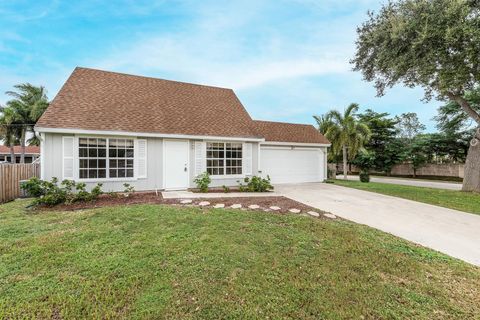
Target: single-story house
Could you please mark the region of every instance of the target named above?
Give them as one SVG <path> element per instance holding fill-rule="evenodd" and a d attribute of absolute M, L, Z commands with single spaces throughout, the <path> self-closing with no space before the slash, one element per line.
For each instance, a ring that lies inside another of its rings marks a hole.
<path fill-rule="evenodd" d="M 40 155 L 40 148 L 37 146 L 26 146 L 25 149 L 24 159 L 25 163 L 31 163 L 35 161 Z M 11 162 L 11 151 L 9 146 L 0 145 L 0 162 Z M 20 163 L 21 155 L 21 146 L 13 146 L 14 152 L 15 163 Z"/>
<path fill-rule="evenodd" d="M 123 184 L 128 183 L 137 190 L 175 190 L 195 187 L 194 178 L 205 171 L 211 175 L 212 181 L 211 186 L 238 186 L 237 181 L 252 175 L 270 176 L 273 183 L 321 182 L 326 178 L 328 140 L 311 125 L 306 125 L 252 120 L 232 89 L 193 84 L 77 67 L 34 127 L 41 137 L 41 173 L 43 179 L 71 179 L 85 182 L 89 187 L 102 181 L 104 190 L 119 191 L 124 189 Z"/>

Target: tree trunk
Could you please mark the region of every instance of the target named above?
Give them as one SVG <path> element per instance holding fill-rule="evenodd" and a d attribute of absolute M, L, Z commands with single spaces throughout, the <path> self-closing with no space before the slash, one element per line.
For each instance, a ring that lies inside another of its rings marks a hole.
<path fill-rule="evenodd" d="M 479 126 L 472 140 L 468 151 L 465 165 L 463 186 L 461 191 L 467 191 L 480 192 L 480 114 L 476 111 L 470 106 L 469 102 L 460 95 L 456 95 L 450 92 L 447 92 L 446 95 L 452 100 L 458 103 L 465 113 L 469 115 Z"/>
<path fill-rule="evenodd" d="M 12 145 L 10 145 L 10 163 L 15 163 L 16 157 L 15 159 L 14 146 Z"/>
<path fill-rule="evenodd" d="M 25 146 L 26 134 L 26 130 L 27 129 L 23 128 L 21 134 L 21 152 L 20 163 L 25 163 Z"/>
<path fill-rule="evenodd" d="M 347 175 L 348 171 L 347 164 L 347 149 L 346 145 L 344 145 L 342 146 L 343 154 L 343 168 L 344 180 L 347 180 Z"/>
<path fill-rule="evenodd" d="M 465 165 L 464 176 L 462 191 L 476 192 L 480 193 L 480 126 L 477 130 L 475 135 L 470 144 L 469 150 L 467 156 Z"/>

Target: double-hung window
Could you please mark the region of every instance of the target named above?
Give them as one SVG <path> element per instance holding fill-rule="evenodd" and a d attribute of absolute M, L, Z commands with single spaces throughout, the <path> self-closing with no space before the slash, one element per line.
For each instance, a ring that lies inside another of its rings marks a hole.
<path fill-rule="evenodd" d="M 118 139 L 96 138 L 79 138 L 79 179 L 86 179 L 124 178 L 129 178 L 134 177 L 134 139 Z"/>
<path fill-rule="evenodd" d="M 206 150 L 207 152 L 206 159 L 207 163 L 206 164 L 207 172 L 211 175 L 217 176 L 218 175 L 242 175 L 242 143 L 234 143 L 212 142 L 208 142 Z"/>

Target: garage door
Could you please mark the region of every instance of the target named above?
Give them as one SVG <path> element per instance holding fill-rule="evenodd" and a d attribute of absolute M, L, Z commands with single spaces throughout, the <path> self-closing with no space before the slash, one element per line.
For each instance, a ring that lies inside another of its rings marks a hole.
<path fill-rule="evenodd" d="M 268 174 L 272 180 L 272 183 L 290 183 L 313 182 L 319 182 L 324 180 L 324 155 L 320 148 L 307 148 L 273 147 L 261 146 L 260 166 L 263 174 Z"/>

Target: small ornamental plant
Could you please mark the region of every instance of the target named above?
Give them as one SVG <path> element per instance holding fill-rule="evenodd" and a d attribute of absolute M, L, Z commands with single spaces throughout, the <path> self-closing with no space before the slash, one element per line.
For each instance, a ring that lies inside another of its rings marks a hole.
<path fill-rule="evenodd" d="M 271 177 L 264 178 L 256 176 L 251 176 L 253 177 L 247 177 L 243 180 L 246 185 L 242 184 L 239 180 L 239 190 L 242 192 L 266 192 L 274 189 L 275 188 L 271 185 L 270 178 Z"/>
<path fill-rule="evenodd" d="M 133 186 L 128 183 L 125 183 L 123 184 L 124 188 L 124 196 L 127 197 L 131 197 L 129 196 L 135 192 L 135 190 L 134 186 Z"/>
<path fill-rule="evenodd" d="M 195 183 L 197 187 L 201 192 L 206 193 L 211 182 L 211 179 L 209 174 L 207 173 L 209 172 L 203 172 L 203 173 L 197 176 L 194 180 Z"/>

